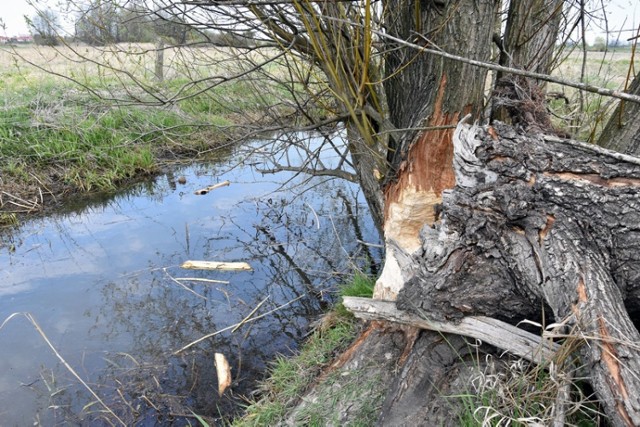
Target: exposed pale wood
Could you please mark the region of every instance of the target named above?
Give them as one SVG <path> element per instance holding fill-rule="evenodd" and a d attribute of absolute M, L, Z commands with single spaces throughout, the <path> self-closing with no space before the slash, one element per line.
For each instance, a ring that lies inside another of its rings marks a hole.
<path fill-rule="evenodd" d="M 227 388 L 231 385 L 232 378 L 231 374 L 231 370 L 226 358 L 223 354 L 219 353 L 215 353 L 214 358 L 216 370 L 218 381 L 218 390 L 219 396 L 222 396 Z"/>
<path fill-rule="evenodd" d="M 229 281 L 213 279 L 198 278 L 190 277 L 178 277 L 174 280 L 181 281 L 190 281 L 208 283 L 225 284 L 229 284 Z"/>
<path fill-rule="evenodd" d="M 432 55 L 420 54 L 415 49 L 396 42 L 416 39 L 422 35 L 428 35 L 426 46 L 437 46 L 444 51 L 486 62 L 492 53 L 490 41 L 496 18 L 496 2 L 492 0 L 460 0 L 453 2 L 397 2 L 391 7 L 383 8 L 385 32 L 381 39 L 390 46 L 383 55 L 387 78 L 383 80 L 389 108 L 389 118 L 395 128 L 404 130 L 394 133 L 395 138 L 390 140 L 387 156 L 391 169 L 385 174 L 384 205 L 384 235 L 386 246 L 384 268 L 376 283 L 374 294 L 375 298 L 390 300 L 395 299 L 406 277 L 402 266 L 401 254 L 395 247 L 409 254 L 420 248 L 419 231 L 426 224 L 432 224 L 437 219 L 437 207 L 441 201 L 442 191 L 454 186 L 452 163 L 453 151 L 451 126 L 468 112 L 480 118 L 484 105 L 486 70 L 468 66 L 456 61 L 435 59 Z"/>
<path fill-rule="evenodd" d="M 552 360 L 558 348 L 557 344 L 544 340 L 533 334 L 496 319 L 480 316 L 472 316 L 463 318 L 460 322 L 450 322 L 434 321 L 403 311 L 398 310 L 394 302 L 355 297 L 344 297 L 343 303 L 346 308 L 353 312 L 356 317 L 368 320 L 379 320 L 390 321 L 433 331 L 456 334 L 478 339 L 487 343 L 536 363 L 540 363 Z"/>
<path fill-rule="evenodd" d="M 188 260 L 183 263 L 181 267 L 185 269 L 206 270 L 213 270 L 236 271 L 251 271 L 252 267 L 248 263 L 244 262 L 224 262 L 210 261 Z"/>
<path fill-rule="evenodd" d="M 230 185 L 230 181 L 226 180 L 225 181 L 209 186 L 206 187 L 195 191 L 194 194 L 199 195 L 204 195 L 216 189 Z"/>

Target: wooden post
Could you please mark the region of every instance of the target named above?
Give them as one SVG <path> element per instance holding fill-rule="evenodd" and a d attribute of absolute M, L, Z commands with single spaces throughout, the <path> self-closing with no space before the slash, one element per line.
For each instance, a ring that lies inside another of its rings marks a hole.
<path fill-rule="evenodd" d="M 155 70 L 155 77 L 158 82 L 162 82 L 164 79 L 163 68 L 164 70 L 164 43 L 163 38 L 159 37 L 156 43 L 156 47 Z"/>

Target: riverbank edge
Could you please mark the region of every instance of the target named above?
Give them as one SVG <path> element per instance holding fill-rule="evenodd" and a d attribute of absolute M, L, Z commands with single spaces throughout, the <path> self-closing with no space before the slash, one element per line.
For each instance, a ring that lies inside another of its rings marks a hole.
<path fill-rule="evenodd" d="M 227 115 L 223 117 L 225 124 L 219 126 L 215 125 L 190 133 L 189 143 L 184 141 L 177 142 L 170 137 L 157 139 L 152 143 L 141 144 L 131 141 L 130 146 L 131 151 L 148 149 L 152 157 L 148 164 L 135 167 L 132 172 L 109 181 L 106 187 L 86 187 L 62 178 L 66 165 L 61 162 L 42 167 L 24 162 L 19 174 L 13 175 L 2 168 L 4 173 L 0 174 L 0 230 L 13 227 L 30 218 L 42 216 L 61 208 L 64 204 L 80 198 L 112 194 L 116 190 L 166 172 L 177 166 L 200 161 L 215 161 L 231 154 L 232 150 L 247 139 L 245 127 L 250 124 L 252 130 L 260 126 L 267 128 L 274 124 L 267 113 L 256 112 L 245 115 Z M 254 139 L 260 135 L 253 130 L 251 134 Z M 110 175 L 111 169 L 101 171 L 106 175 Z M 78 157 L 89 155 L 89 153 L 79 152 Z M 112 169 L 118 169 L 116 164 Z"/>
<path fill-rule="evenodd" d="M 273 425 L 306 425 L 313 426 L 340 425 L 367 426 L 375 424 L 381 408 L 390 376 L 394 371 L 391 366 L 381 366 L 379 360 L 386 360 L 395 364 L 397 355 L 379 355 L 358 350 L 358 353 L 372 356 L 370 361 L 352 357 L 355 349 L 361 345 L 371 333 L 387 333 L 379 324 L 361 322 L 345 309 L 340 301 L 313 325 L 312 331 L 297 353 L 289 357 L 280 356 L 273 361 L 266 377 L 259 385 L 259 396 L 246 407 L 244 415 L 234 420 L 232 427 L 247 427 Z M 371 297 L 375 279 L 357 272 L 351 281 L 340 288 L 340 296 L 354 296 Z"/>

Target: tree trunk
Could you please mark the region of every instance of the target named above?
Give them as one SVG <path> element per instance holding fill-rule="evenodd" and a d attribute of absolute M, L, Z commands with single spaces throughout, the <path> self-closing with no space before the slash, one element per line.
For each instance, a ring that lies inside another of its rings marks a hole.
<path fill-rule="evenodd" d="M 553 53 L 558 33 L 560 21 L 562 16 L 563 0 L 510 0 L 509 8 L 500 63 L 507 66 L 544 74 L 549 74 L 553 64 Z"/>
<path fill-rule="evenodd" d="M 554 50 L 562 14 L 564 0 L 510 0 L 504 36 L 501 40 L 496 34 L 493 39 L 499 45 L 500 51 L 499 63 L 504 66 L 545 74 L 551 74 L 554 61 Z M 533 110 L 533 115 L 547 115 L 544 93 L 545 82 L 513 76 L 507 76 L 497 72 L 495 90 L 491 114 L 492 119 L 514 124 L 521 122 L 516 116 L 521 115 L 527 110 Z M 550 122 L 543 125 L 550 129 Z M 540 110 L 543 114 L 536 114 Z"/>
<path fill-rule="evenodd" d="M 618 105 L 613 114 L 609 120 L 597 142 L 600 146 L 623 153 L 637 156 L 640 155 L 640 104 L 621 101 Z M 640 95 L 640 72 L 632 82 L 628 92 L 636 95 Z"/>
<path fill-rule="evenodd" d="M 640 238 L 640 160 L 582 144 L 539 135 L 523 135 L 504 125 L 484 128 L 460 124 L 455 136 L 455 159 L 456 187 L 443 196 L 442 223 L 422 228 L 422 249 L 413 256 L 405 255 L 399 268 L 415 271 L 400 293 L 397 302 L 398 308 L 436 320 L 449 321 L 472 315 L 490 316 L 516 323 L 525 319 L 540 321 L 544 307 L 550 308 L 555 320 L 573 328 L 571 335 L 579 345 L 577 352 L 596 392 L 614 425 L 640 425 L 640 347 L 640 336 L 632 321 L 640 304 L 640 257 L 637 250 Z"/>
<path fill-rule="evenodd" d="M 404 253 L 411 253 L 420 247 L 418 233 L 422 226 L 435 220 L 442 191 L 453 186 L 452 151 L 451 138 L 454 124 L 463 116 L 469 113 L 480 119 L 482 109 L 486 70 L 431 55 L 387 42 L 385 89 L 391 121 L 396 128 L 405 132 L 396 134 L 398 139 L 390 141 L 388 156 L 390 169 L 387 175 L 384 198 L 384 233 L 387 249 L 384 269 L 376 285 L 375 297 L 385 299 L 394 299 L 397 294 L 403 273 L 399 269 L 395 254 L 395 247 Z M 394 37 L 441 48 L 447 52 L 481 60 L 489 59 L 491 33 L 494 26 L 496 1 L 492 0 L 456 0 L 444 2 L 429 1 L 397 2 L 385 9 L 384 19 L 387 33 Z"/>

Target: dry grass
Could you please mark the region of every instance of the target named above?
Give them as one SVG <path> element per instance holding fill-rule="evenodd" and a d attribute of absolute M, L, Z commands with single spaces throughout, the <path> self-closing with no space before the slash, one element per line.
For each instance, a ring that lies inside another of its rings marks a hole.
<path fill-rule="evenodd" d="M 575 89 L 563 87 L 556 84 L 549 84 L 548 91 L 561 94 L 567 98 L 554 100 L 550 105 L 551 110 L 555 117 L 554 124 L 559 128 L 569 133 L 573 138 L 594 142 L 619 101 L 591 93 L 581 93 Z M 584 81 L 593 85 L 622 91 L 628 86 L 633 78 L 640 70 L 640 57 L 632 58 L 632 52 L 627 50 L 604 52 L 587 52 L 587 60 L 584 64 Z M 583 52 L 575 51 L 567 55 L 558 67 L 554 70 L 553 74 L 564 79 L 575 81 L 580 81 L 583 73 Z"/>
<path fill-rule="evenodd" d="M 31 84 L 39 80 L 68 78 L 84 82 L 94 79 L 115 79 L 122 83 L 135 80 L 146 83 L 153 82 L 155 78 L 156 48 L 153 44 L 120 44 L 98 47 L 72 43 L 57 47 L 26 45 L 0 47 L 0 77 L 18 77 L 13 83 Z M 233 48 L 207 47 L 187 47 L 173 48 L 169 47 L 164 49 L 164 77 L 167 81 L 180 80 L 192 81 L 217 76 L 227 78 L 236 73 L 241 73 L 254 65 L 272 59 L 277 53 L 272 49 L 264 49 L 246 53 Z"/>

